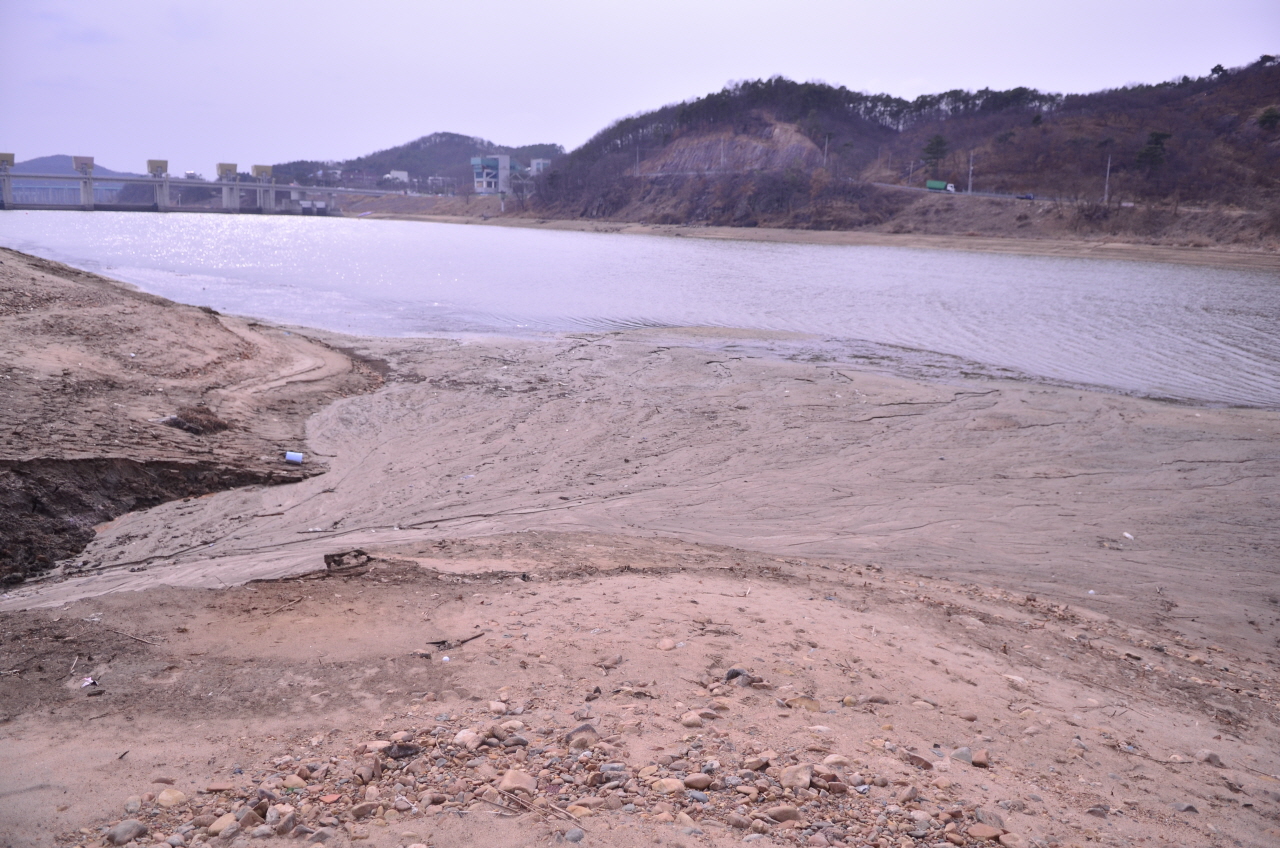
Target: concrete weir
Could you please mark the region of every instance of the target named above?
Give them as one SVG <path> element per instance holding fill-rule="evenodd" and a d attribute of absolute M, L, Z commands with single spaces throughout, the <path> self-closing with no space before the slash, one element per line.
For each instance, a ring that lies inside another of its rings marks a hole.
<path fill-rule="evenodd" d="M 94 177 L 93 157 L 72 157 L 76 174 L 14 173 L 14 155 L 0 153 L 0 210 L 43 210 L 128 211 L 340 215 L 340 199 L 349 196 L 383 196 L 388 191 L 277 184 L 272 176 L 270 166 L 253 166 L 252 177 L 239 175 L 236 164 L 219 163 L 217 180 L 174 179 L 167 173 L 167 160 L 149 160 L 147 176 L 115 175 Z M 199 189 L 208 197 L 195 203 L 182 204 L 183 190 Z M 147 186 L 151 191 L 127 191 L 129 186 Z M 221 204 L 212 204 L 207 201 L 221 194 Z M 118 199 L 121 194 L 129 196 L 127 200 Z"/>

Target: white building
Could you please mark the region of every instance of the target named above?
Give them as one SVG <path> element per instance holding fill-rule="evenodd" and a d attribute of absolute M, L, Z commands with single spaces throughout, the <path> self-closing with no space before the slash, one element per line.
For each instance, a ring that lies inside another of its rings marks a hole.
<path fill-rule="evenodd" d="M 510 191 L 510 183 L 511 165 L 510 156 L 496 154 L 491 156 L 473 157 L 471 163 L 473 168 L 474 186 L 475 194 L 487 194 L 506 193 Z"/>

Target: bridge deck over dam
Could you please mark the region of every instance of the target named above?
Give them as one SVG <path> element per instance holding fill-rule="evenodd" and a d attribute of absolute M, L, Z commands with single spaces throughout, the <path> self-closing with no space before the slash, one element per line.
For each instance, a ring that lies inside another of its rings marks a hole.
<path fill-rule="evenodd" d="M 333 214 L 339 212 L 341 199 L 354 196 L 383 196 L 400 192 L 383 189 L 361 189 L 277 184 L 269 179 L 250 181 L 176 179 L 165 176 L 107 176 L 15 173 L 0 168 L 0 210 L 74 210 L 284 214 Z"/>

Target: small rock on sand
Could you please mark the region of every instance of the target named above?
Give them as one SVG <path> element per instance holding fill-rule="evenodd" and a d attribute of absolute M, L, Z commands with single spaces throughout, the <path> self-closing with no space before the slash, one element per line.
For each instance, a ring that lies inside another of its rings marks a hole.
<path fill-rule="evenodd" d="M 680 719 L 680 723 L 685 727 L 692 728 L 698 728 L 703 727 L 704 723 L 698 712 L 690 711 L 683 714 Z"/>
<path fill-rule="evenodd" d="M 474 750 L 481 744 L 483 737 L 471 729 L 463 729 L 454 736 L 453 744 L 460 747 L 464 747 L 468 750 Z"/>
<path fill-rule="evenodd" d="M 788 805 L 781 805 L 764 810 L 765 815 L 777 822 L 794 821 L 800 818 L 799 812 L 796 807 Z"/>
<path fill-rule="evenodd" d="M 783 769 L 778 782 L 785 788 L 794 789 L 809 789 L 813 774 L 813 766 L 809 764 L 801 764 L 787 767 Z"/>
<path fill-rule="evenodd" d="M 583 724 L 566 734 L 565 739 L 571 749 L 579 750 L 590 747 L 598 742 L 601 738 L 597 730 L 590 724 Z"/>
<path fill-rule="evenodd" d="M 968 836 L 974 839 L 987 840 L 993 840 L 998 838 L 1003 833 L 1002 829 L 985 824 L 979 823 L 971 825 L 968 829 Z"/>
<path fill-rule="evenodd" d="M 525 772 L 515 769 L 509 769 L 503 775 L 498 785 L 499 790 L 511 793 L 520 792 L 532 797 L 537 791 L 537 783 L 536 778 Z"/>
<path fill-rule="evenodd" d="M 923 770 L 933 770 L 933 762 L 927 758 L 917 754 L 911 753 L 907 753 L 906 760 L 910 765 Z"/>
<path fill-rule="evenodd" d="M 977 822 L 994 827 L 1002 831 L 1005 829 L 1005 823 L 1001 816 L 991 811 L 986 810 L 982 808 L 977 808 L 974 812 L 974 816 Z"/>
<path fill-rule="evenodd" d="M 127 819 L 112 827 L 106 834 L 106 840 L 113 845 L 123 845 L 148 833 L 148 826 L 135 819 Z"/>
<path fill-rule="evenodd" d="M 162 807 L 168 809 L 185 803 L 187 799 L 186 794 L 174 788 L 166 788 L 159 793 L 156 799 L 157 804 Z"/>

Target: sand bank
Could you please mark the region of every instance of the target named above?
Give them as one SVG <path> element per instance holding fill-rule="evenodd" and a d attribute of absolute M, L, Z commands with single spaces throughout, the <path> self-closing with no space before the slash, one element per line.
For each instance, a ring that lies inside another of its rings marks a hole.
<path fill-rule="evenodd" d="M 510 216 L 483 217 L 374 212 L 364 216 L 370 219 L 404 220 L 541 229 L 782 243 L 898 247 L 916 249 L 953 250 L 1024 255 L 1171 263 L 1276 272 L 1280 270 L 1280 253 L 1212 247 L 1183 247 L 1114 241 L 1077 239 L 1021 238 L 907 233 L 903 234 L 869 231 L 827 231 L 794 229 L 642 224 L 588 220 L 558 220 Z"/>
<path fill-rule="evenodd" d="M 301 446 L 306 418 L 330 400 L 377 385 L 378 377 L 343 354 L 301 336 L 254 322 L 168 301 L 93 274 L 7 250 L 0 250 L 0 504 L 9 518 L 0 529 L 0 579 L 31 572 L 77 552 L 97 524 L 135 507 L 251 483 L 293 480 L 324 469 L 322 461 L 307 469 L 284 464 L 283 453 Z"/>
<path fill-rule="evenodd" d="M 758 801 L 722 785 L 705 803 L 648 789 L 639 771 L 714 760 L 734 775 L 757 753 L 774 752 L 776 768 L 843 755 L 847 774 L 886 778 L 867 798 L 891 803 L 914 786 L 919 810 L 961 808 L 963 833 L 983 808 L 1025 843 L 1158 838 L 1195 845 L 1221 837 L 1266 846 L 1280 808 L 1277 638 L 1280 532 L 1275 523 L 1280 417 L 1275 412 L 1193 408 L 1098 393 L 995 381 L 922 384 L 832 361 L 797 361 L 769 335 L 662 331 L 572 335 L 550 340 L 355 339 L 294 328 L 245 328 L 326 351 L 349 349 L 387 374 L 381 389 L 333 399 L 305 420 L 307 449 L 328 471 L 287 485 L 254 485 L 128 513 L 99 528 L 76 573 L 11 589 L 1 608 L 0 734 L 16 765 L 0 776 L 12 845 L 76 845 L 78 828 L 113 823 L 157 775 L 171 778 L 192 800 L 151 820 L 163 835 L 197 814 L 232 808 L 288 754 L 343 766 L 366 741 L 400 731 L 428 746 L 494 720 L 493 699 L 520 710 L 534 747 L 557 751 L 567 730 L 587 720 L 602 730 L 601 757 L 625 763 L 635 788 L 543 781 L 538 791 L 553 801 L 637 805 L 583 819 L 588 840 L 623 846 L 692 839 L 661 817 L 684 811 L 716 846 L 740 843 L 728 812 L 795 803 L 804 822 L 835 821 L 847 845 L 887 838 L 876 807 L 782 791 L 764 772 Z M 395 847 L 414 837 L 435 844 L 545 844 L 556 823 L 513 817 L 468 796 L 469 818 L 420 810 L 353 822 L 355 796 L 323 778 L 305 807 L 308 822 L 339 818 L 339 838 Z M 490 774 L 465 756 L 413 789 L 483 793 Z M 718 690 L 733 665 L 749 668 L 769 688 Z M 961 748 L 992 750 L 994 769 L 976 769 L 947 754 Z M 14 358 L 48 346 L 36 333 L 8 335 Z M 207 393 L 213 412 L 230 416 L 247 392 Z M 519 766 L 518 752 L 497 750 L 490 771 Z M 719 716 L 691 729 L 680 718 L 702 707 Z M 795 845 L 797 831 L 772 824 L 766 839 Z M 25 439 L 22 455 L 44 455 L 52 444 Z M 88 673 L 107 694 L 92 698 L 78 683 Z"/>

